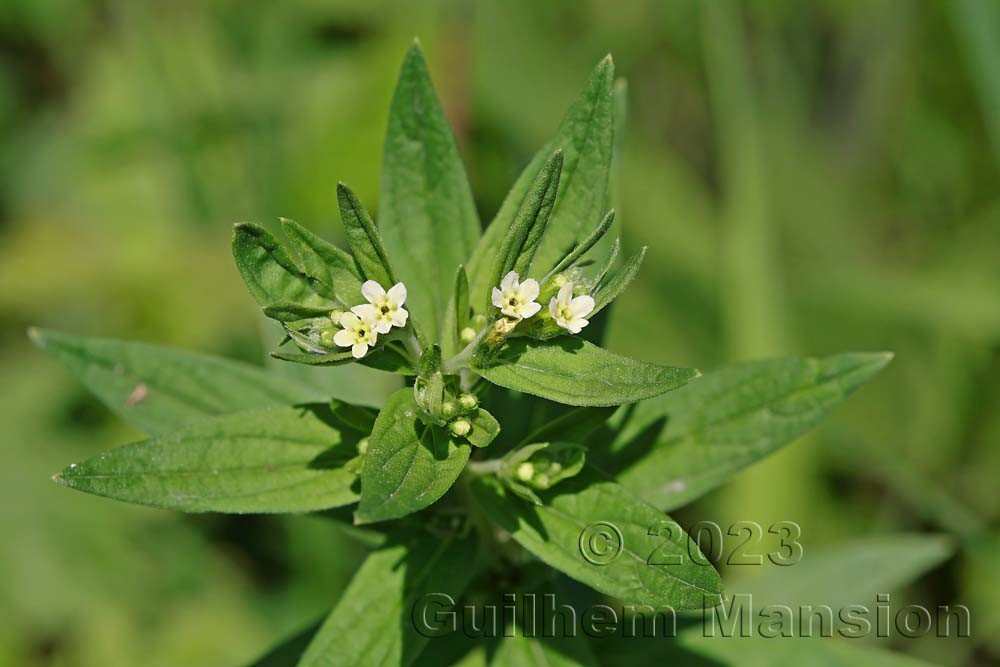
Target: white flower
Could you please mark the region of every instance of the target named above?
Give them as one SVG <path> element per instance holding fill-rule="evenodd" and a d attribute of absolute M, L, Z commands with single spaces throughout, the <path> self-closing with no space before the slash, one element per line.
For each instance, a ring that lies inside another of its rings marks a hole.
<path fill-rule="evenodd" d="M 522 283 L 519 282 L 519 275 L 512 270 L 502 280 L 499 288 L 494 287 L 492 291 L 492 304 L 499 308 L 503 314 L 516 319 L 524 319 L 535 315 L 542 307 L 534 300 L 539 296 L 540 289 L 537 281 L 529 278 Z"/>
<path fill-rule="evenodd" d="M 408 317 L 408 311 L 403 308 L 407 295 L 406 286 L 401 282 L 396 284 L 387 291 L 377 282 L 373 280 L 367 280 L 361 287 L 362 293 L 369 303 L 353 307 L 351 310 L 362 317 L 370 315 L 374 318 L 376 332 L 380 334 L 388 334 L 392 326 L 405 327 Z"/>
<path fill-rule="evenodd" d="M 579 333 L 583 327 L 587 326 L 589 321 L 584 317 L 592 312 L 595 306 L 594 299 L 588 295 L 584 295 L 573 298 L 573 283 L 566 282 L 560 289 L 557 295 L 550 300 L 549 310 L 558 325 L 566 329 L 573 334 Z"/>
<path fill-rule="evenodd" d="M 340 347 L 351 347 L 353 356 L 359 359 L 365 356 L 370 346 L 374 346 L 377 340 L 377 333 L 373 317 L 352 312 L 342 313 L 339 323 L 342 328 L 334 335 L 334 342 Z"/>

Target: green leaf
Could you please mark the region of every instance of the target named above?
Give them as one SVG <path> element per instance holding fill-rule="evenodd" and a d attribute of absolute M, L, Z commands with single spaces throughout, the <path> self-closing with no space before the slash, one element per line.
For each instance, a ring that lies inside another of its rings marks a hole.
<path fill-rule="evenodd" d="M 630 257 L 622 266 L 609 276 L 603 284 L 599 286 L 594 296 L 595 306 L 589 317 L 594 316 L 624 292 L 627 287 L 634 281 L 645 255 L 647 248 L 643 247 L 640 251 Z"/>
<path fill-rule="evenodd" d="M 501 429 L 499 422 L 485 409 L 480 408 L 469 418 L 472 425 L 472 430 L 464 437 L 474 446 L 480 448 L 488 446 L 497 436 Z"/>
<path fill-rule="evenodd" d="M 294 404 L 322 398 L 319 393 L 298 383 L 267 372 L 261 368 L 217 357 L 146 344 L 108 339 L 81 337 L 31 328 L 29 334 L 33 342 L 67 367 L 72 374 L 114 412 L 142 431 L 156 436 L 169 433 L 188 423 L 224 414 L 270 406 Z"/>
<path fill-rule="evenodd" d="M 694 653 L 687 662 L 675 664 L 701 664 L 708 660 L 710 665 L 741 667 L 833 667 L 846 665 L 852 667 L 935 667 L 931 664 L 905 654 L 887 651 L 871 646 L 855 644 L 849 640 L 842 641 L 811 638 L 777 638 L 757 637 L 741 638 L 705 637 L 701 628 L 691 628 L 679 633 L 677 640 L 678 645 Z"/>
<path fill-rule="evenodd" d="M 200 422 L 163 437 L 121 447 L 67 468 L 55 477 L 58 482 L 75 489 L 128 502 L 190 512 L 283 513 L 315 511 L 354 503 L 358 497 L 353 487 L 357 477 L 344 469 L 343 464 L 354 457 L 360 435 L 337 420 L 327 406 L 315 404 L 307 406 L 276 408 L 228 415 Z"/>
<path fill-rule="evenodd" d="M 778 603 L 796 608 L 810 605 L 827 605 L 836 610 L 857 604 L 872 604 L 878 594 L 889 594 L 911 583 L 950 557 L 956 549 L 953 540 L 941 535 L 915 534 L 898 534 L 869 537 L 822 548 L 810 549 L 794 567 L 772 567 L 750 575 L 736 576 L 727 580 L 727 593 L 751 594 L 755 608 Z"/>
<path fill-rule="evenodd" d="M 631 495 L 621 486 L 588 467 L 583 472 L 549 491 L 537 491 L 543 505 L 534 505 L 511 494 L 493 477 L 480 477 L 471 486 L 474 498 L 488 516 L 524 548 L 549 565 L 600 592 L 630 603 L 660 607 L 668 605 L 677 610 L 698 609 L 715 604 L 722 590 L 721 578 L 712 566 L 696 564 L 688 555 L 688 537 L 680 530 L 667 531 L 658 529 L 669 519 L 662 512 Z"/>
<path fill-rule="evenodd" d="M 321 287 L 323 295 L 338 301 L 344 309 L 363 302 L 361 291 L 361 274 L 352 256 L 343 250 L 325 240 L 294 221 L 282 218 L 282 227 L 292 246 L 300 256 L 306 273 L 315 279 L 314 287 L 319 291 Z"/>
<path fill-rule="evenodd" d="M 354 576 L 343 595 L 307 649 L 297 667 L 338 667 L 342 665 L 411 665 L 430 640 L 427 632 L 418 632 L 415 621 L 421 622 L 425 606 L 429 629 L 434 629 L 434 611 L 448 611 L 437 604 L 428 604 L 427 600 L 440 600 L 448 596 L 457 601 L 475 574 L 476 548 L 472 533 L 463 538 L 452 536 L 443 538 L 420 532 L 404 540 L 398 539 L 371 553 Z"/>
<path fill-rule="evenodd" d="M 539 171 L 501 242 L 497 250 L 489 280 L 489 286 L 498 285 L 503 277 L 510 271 L 516 271 L 522 279 L 526 278 L 534 256 L 544 235 L 549 217 L 556 199 L 563 162 L 562 151 L 556 150 Z M 492 306 L 490 290 L 485 290 L 484 294 L 486 301 L 485 312 L 489 312 Z"/>
<path fill-rule="evenodd" d="M 409 387 L 397 391 L 390 397 L 380 413 L 370 437 L 362 474 L 362 496 L 355 516 L 356 524 L 368 523 L 401 517 L 431 505 L 447 492 L 462 471 L 470 453 L 469 444 L 456 442 L 445 430 L 425 425 L 417 416 L 418 408 Z"/>
<path fill-rule="evenodd" d="M 460 265 L 456 273 L 451 303 L 446 315 L 441 344 L 443 353 L 446 357 L 450 357 L 460 348 L 465 346 L 460 342 L 462 328 L 468 326 L 470 315 L 469 290 L 468 277 L 463 265 Z"/>
<path fill-rule="evenodd" d="M 436 96 L 420 47 L 415 43 L 406 54 L 392 100 L 384 149 L 379 215 L 382 234 L 402 280 L 411 288 L 407 304 L 431 340 L 439 340 L 439 324 L 444 318 L 451 293 L 453 268 L 466 261 L 475 247 L 480 235 L 480 225 L 471 192 L 454 139 Z"/>
<path fill-rule="evenodd" d="M 281 302 L 264 306 L 262 309 L 265 315 L 270 318 L 282 322 L 292 322 L 305 319 L 323 317 L 329 317 L 332 309 L 328 307 L 322 307 L 308 306 L 290 302 Z"/>
<path fill-rule="evenodd" d="M 350 350 L 346 351 L 321 354 L 317 353 L 285 352 L 281 351 L 272 351 L 271 356 L 276 359 L 297 363 L 315 366 L 335 366 L 353 362 L 355 360 Z"/>
<path fill-rule="evenodd" d="M 591 653 L 585 636 L 559 637 L 544 636 L 540 637 L 519 635 L 503 638 L 490 663 L 490 667 L 595 667 L 599 664 Z"/>
<path fill-rule="evenodd" d="M 565 337 L 549 341 L 539 341 L 521 338 L 509 339 L 488 368 L 475 368 L 482 376 L 494 384 L 569 405 L 584 406 L 604 406 L 630 403 L 661 394 L 683 385 L 689 380 L 698 376 L 698 370 L 654 365 L 611 353 L 580 338 Z"/>
<path fill-rule="evenodd" d="M 811 429 L 835 406 L 884 367 L 892 357 L 885 353 L 847 353 L 819 359 L 781 359 L 743 364 L 713 372 L 677 392 L 637 404 L 634 408 L 620 411 L 609 423 L 615 434 L 609 446 L 606 440 L 592 442 L 591 455 L 608 452 L 602 468 L 617 471 L 619 482 L 651 503 L 667 510 L 684 505 L 733 476 L 738 471 L 769 454 Z"/>
<path fill-rule="evenodd" d="M 570 441 L 581 442 L 610 418 L 615 411 L 615 406 L 601 406 L 599 407 L 582 407 L 573 409 L 558 417 L 549 420 L 522 440 L 519 446 L 523 446 L 527 444 L 561 439 Z"/>
<path fill-rule="evenodd" d="M 337 190 L 338 202 L 348 243 L 364 278 L 378 282 L 386 290 L 398 282 L 396 275 L 373 220 L 356 195 L 344 183 L 338 183 Z"/>
<path fill-rule="evenodd" d="M 377 416 L 377 411 L 368 407 L 356 405 L 340 400 L 332 400 L 330 403 L 330 409 L 337 419 L 362 434 L 369 435 L 374 427 Z"/>
<path fill-rule="evenodd" d="M 261 226 L 251 223 L 240 223 L 235 226 L 232 244 L 234 258 L 249 292 L 261 306 L 284 302 L 296 303 L 306 306 L 333 308 L 333 302 L 316 291 L 315 280 L 304 273 L 273 235 Z"/>
<path fill-rule="evenodd" d="M 609 210 L 598 226 L 587 238 L 574 246 L 572 250 L 550 271 L 550 275 L 554 275 L 569 268 L 587 252 L 592 248 L 603 238 L 610 228 L 615 218 L 615 210 Z"/>
<path fill-rule="evenodd" d="M 535 265 L 545 272 L 576 243 L 608 207 L 608 186 L 614 135 L 614 107 L 612 90 L 614 78 L 614 65 L 609 55 L 597 65 L 580 95 L 567 112 L 555 136 L 537 153 L 518 178 L 493 221 L 482 237 L 468 266 L 471 290 L 474 300 L 491 289 L 489 282 L 495 252 L 528 193 L 530 185 L 553 151 L 562 148 L 564 162 L 558 197 L 547 226 L 547 231 L 535 257 Z M 593 252 L 600 254 L 600 246 Z"/>
<path fill-rule="evenodd" d="M 679 631 L 675 639 L 665 638 L 660 634 L 651 637 L 614 635 L 594 642 L 602 667 L 631 667 L 638 664 L 656 664 L 687 665 L 703 667 L 838 667 L 846 665 L 852 667 L 931 667 L 931 664 L 900 653 L 895 653 L 847 640 L 812 638 L 787 638 L 705 636 L 703 624 L 699 622 Z M 751 617 L 751 625 L 756 633 L 758 624 L 757 617 Z"/>

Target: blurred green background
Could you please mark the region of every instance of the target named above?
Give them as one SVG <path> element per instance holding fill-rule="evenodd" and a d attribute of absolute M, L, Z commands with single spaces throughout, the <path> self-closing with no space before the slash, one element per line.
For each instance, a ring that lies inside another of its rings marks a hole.
<path fill-rule="evenodd" d="M 964 603 L 972 609 L 973 639 L 894 640 L 894 648 L 942 664 L 987 664 L 1000 658 L 1000 175 L 1000 4 L 986 0 L 703 3 L 689 1 L 437 2 L 6 0 L 0 9 L 0 347 L 0 520 L 0 665 L 240 665 L 323 613 L 338 596 L 364 549 L 319 519 L 189 516 L 122 505 L 58 488 L 47 478 L 65 464 L 137 437 L 28 342 L 28 325 L 184 346 L 259 362 L 265 356 L 254 306 L 233 265 L 229 247 L 232 222 L 291 217 L 335 239 L 339 233 L 333 184 L 344 179 L 374 211 L 388 103 L 400 60 L 414 35 L 419 35 L 463 154 L 482 218 L 489 221 L 518 171 L 552 132 L 594 64 L 610 50 L 629 87 L 629 109 L 617 200 L 627 246 L 651 246 L 640 278 L 615 309 L 608 346 L 642 358 L 709 369 L 749 357 L 886 349 L 897 352 L 894 364 L 815 433 L 678 514 L 681 521 L 793 520 L 802 524 L 805 549 L 900 530 L 954 535 L 956 554 L 899 595 L 925 605 Z M 363 389 L 376 398 L 384 384 Z"/>

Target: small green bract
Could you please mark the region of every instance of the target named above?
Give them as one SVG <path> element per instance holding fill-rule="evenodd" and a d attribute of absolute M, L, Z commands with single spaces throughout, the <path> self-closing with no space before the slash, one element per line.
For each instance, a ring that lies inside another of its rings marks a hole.
<path fill-rule="evenodd" d="M 889 361 L 889 354 L 852 353 L 821 359 L 788 359 L 738 366 L 706 374 L 626 357 L 600 347 L 600 313 L 635 279 L 645 251 L 620 262 L 608 184 L 624 86 L 616 86 L 612 58 L 600 61 L 552 139 L 523 170 L 493 221 L 482 231 L 458 151 L 416 44 L 406 56 L 391 105 L 377 223 L 346 184 L 336 188 L 348 248 L 338 248 L 292 220 L 281 220 L 285 244 L 259 224 L 238 223 L 232 242 L 236 264 L 250 293 L 284 337 L 272 356 L 287 363 L 326 366 L 354 365 L 364 372 L 398 374 L 398 388 L 377 408 L 351 398 L 351 387 L 343 387 L 336 400 L 293 378 L 243 364 L 149 345 L 32 331 L 34 341 L 65 364 L 110 407 L 151 437 L 66 468 L 55 479 L 68 487 L 129 502 L 191 512 L 326 512 L 332 520 L 363 524 L 375 548 L 297 665 L 410 665 L 430 640 L 408 621 L 413 602 L 422 594 L 447 594 L 457 601 L 476 582 L 514 581 L 513 573 L 537 560 L 544 564 L 543 590 L 557 571 L 623 603 L 696 610 L 717 604 L 724 588 L 716 568 L 687 559 L 669 568 L 650 566 L 645 554 L 689 555 L 688 536 L 676 532 L 668 539 L 648 528 L 668 519 L 663 511 L 690 501 L 803 433 Z M 602 521 L 619 525 L 626 555 L 600 566 L 580 556 L 581 530 Z"/>

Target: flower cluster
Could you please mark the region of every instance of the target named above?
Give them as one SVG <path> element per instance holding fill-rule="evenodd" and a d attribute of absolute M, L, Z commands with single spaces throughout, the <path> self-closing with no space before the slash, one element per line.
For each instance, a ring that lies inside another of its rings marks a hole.
<path fill-rule="evenodd" d="M 379 334 L 388 334 L 393 327 L 405 327 L 408 317 L 408 312 L 403 306 L 407 297 L 407 290 L 402 282 L 396 284 L 387 291 L 376 281 L 368 280 L 362 286 L 361 291 L 368 303 L 356 305 L 347 312 L 335 311 L 331 313 L 331 319 L 342 328 L 333 336 L 333 342 L 339 347 L 350 347 L 354 357 L 359 359 L 364 357 L 370 348 L 375 345 Z"/>
<path fill-rule="evenodd" d="M 540 295 L 540 286 L 536 280 L 529 278 L 522 283 L 517 272 L 511 271 L 503 279 L 498 287 L 492 289 L 492 302 L 502 314 L 516 320 L 531 318 L 541 310 L 541 305 L 535 301 Z M 586 318 L 595 308 L 595 301 L 590 295 L 573 296 L 575 284 L 569 281 L 564 281 L 557 294 L 550 299 L 548 307 L 549 313 L 558 326 L 563 328 L 575 335 L 590 323 Z"/>

